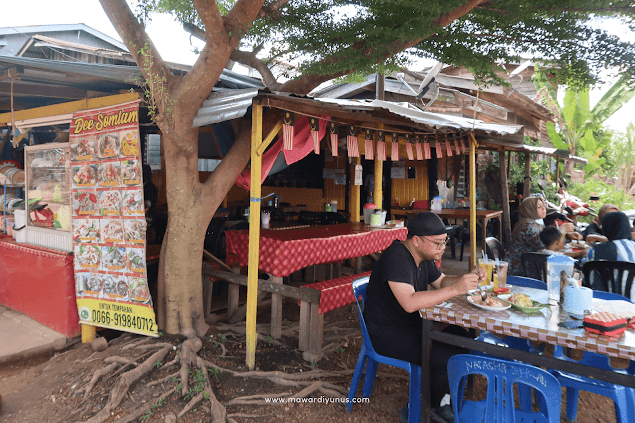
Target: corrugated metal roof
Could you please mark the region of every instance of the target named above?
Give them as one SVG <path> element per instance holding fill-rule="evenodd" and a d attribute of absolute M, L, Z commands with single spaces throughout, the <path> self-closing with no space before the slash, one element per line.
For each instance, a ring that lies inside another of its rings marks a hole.
<path fill-rule="evenodd" d="M 566 160 L 570 160 L 582 164 L 588 164 L 588 160 L 578 156 L 574 156 L 565 150 L 559 150 L 554 148 L 534 146 L 523 144 L 519 145 L 506 142 L 506 141 L 494 139 L 488 139 L 483 142 L 490 144 L 502 146 L 507 150 L 532 153 L 541 154 L 562 158 Z"/>
<path fill-rule="evenodd" d="M 42 25 L 22 26 L 8 27 L 0 28 L 0 35 L 12 35 L 18 33 L 29 34 L 38 33 L 53 32 L 72 31 L 81 30 L 105 41 L 125 51 L 128 51 L 127 47 L 121 42 L 113 38 L 82 23 L 77 24 L 60 24 Z"/>
<path fill-rule="evenodd" d="M 202 106 L 198 111 L 193 123 L 193 127 L 198 127 L 210 124 L 243 117 L 252 103 L 252 99 L 258 94 L 259 90 L 256 88 L 248 88 L 250 89 L 229 90 L 214 92 L 204 101 Z"/>

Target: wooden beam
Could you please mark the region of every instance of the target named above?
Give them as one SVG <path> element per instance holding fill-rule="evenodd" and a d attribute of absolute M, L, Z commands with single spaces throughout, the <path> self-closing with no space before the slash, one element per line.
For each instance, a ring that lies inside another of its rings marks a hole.
<path fill-rule="evenodd" d="M 61 115 L 71 113 L 82 110 L 86 110 L 116 105 L 140 99 L 138 93 L 127 93 L 115 95 L 81 100 L 41 107 L 26 110 L 16 111 L 15 116 L 16 121 Z M 0 126 L 9 126 L 11 121 L 11 112 L 0 114 Z"/>
<path fill-rule="evenodd" d="M 507 175 L 507 163 L 505 155 L 505 150 L 501 148 L 498 152 L 499 156 L 501 180 L 502 196 L 503 220 L 502 224 L 504 225 L 502 229 L 503 239 L 499 241 L 508 248 L 511 244 L 510 240 L 511 238 L 511 223 L 509 203 L 509 184 Z"/>
<path fill-rule="evenodd" d="M 22 77 L 24 70 L 22 66 L 18 67 L 19 66 L 15 66 L 10 68 L 0 71 L 0 81 L 5 80 L 17 79 L 18 80 Z"/>
<path fill-rule="evenodd" d="M 87 97 L 87 90 L 72 87 L 31 84 L 26 84 L 23 82 L 13 84 L 13 95 L 16 97 L 21 97 L 25 96 L 32 97 L 50 97 L 64 99 L 71 99 L 75 100 Z M 11 83 L 3 82 L 0 85 L 0 94 L 9 95 L 11 94 Z"/>

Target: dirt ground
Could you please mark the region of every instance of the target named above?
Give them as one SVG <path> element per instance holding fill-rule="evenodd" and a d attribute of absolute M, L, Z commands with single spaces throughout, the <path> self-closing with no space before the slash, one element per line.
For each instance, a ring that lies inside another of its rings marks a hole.
<path fill-rule="evenodd" d="M 213 326 L 202 340 L 203 346 L 198 355 L 208 362 L 206 366 L 211 387 L 218 401 L 225 406 L 229 422 L 306 422 L 310 423 L 347 422 L 399 422 L 398 412 L 408 400 L 408 377 L 405 371 L 380 364 L 371 399 L 365 403 L 353 404 L 351 413 L 347 413 L 344 404 L 332 401 L 334 396 L 346 397 L 361 345 L 361 340 L 356 305 L 352 304 L 325 314 L 324 346 L 330 345 L 324 357 L 317 363 L 306 362 L 298 349 L 297 330 L 300 309 L 293 301 L 285 301 L 283 312 L 283 337 L 277 341 L 265 336 L 256 345 L 256 375 L 246 378 L 245 351 L 244 323 L 231 326 L 221 323 Z M 196 384 L 193 379 L 202 380 L 195 368 L 191 369 L 190 392 L 183 396 L 180 389 L 160 400 L 164 394 L 179 384 L 179 366 L 168 366 L 179 352 L 183 339 L 167 335 L 156 339 L 113 331 L 99 331 L 99 335 L 109 340 L 109 347 L 95 354 L 88 344 L 77 343 L 60 352 L 42 355 L 0 366 L 0 423 L 62 423 L 87 421 L 104 407 L 120 376 L 146 360 L 168 342 L 173 346 L 161 362 L 153 363 L 152 370 L 134 383 L 118 407 L 114 409 L 106 422 L 169 422 L 190 423 L 211 422 L 210 402 L 204 399 L 176 420 L 170 420 L 170 415 L 178 415 L 196 393 Z M 601 422 L 616 423 L 613 403 L 607 398 L 581 391 L 578 409 L 578 423 Z M 96 382 L 87 396 L 84 392 L 95 372 L 106 367 L 110 361 L 119 363 Z M 259 304 L 258 333 L 267 333 L 269 308 Z M 307 393 L 305 403 L 266 402 L 268 398 L 285 398 L 292 395 Z M 482 396 L 485 388 L 483 381 L 476 380 L 475 395 Z M 291 376 L 282 379 L 269 376 L 275 371 Z M 565 394 L 563 389 L 562 421 L 564 422 Z M 310 391 L 320 382 L 321 390 Z M 132 359 L 135 364 L 121 364 Z M 139 416 L 128 420 L 136 411 Z"/>

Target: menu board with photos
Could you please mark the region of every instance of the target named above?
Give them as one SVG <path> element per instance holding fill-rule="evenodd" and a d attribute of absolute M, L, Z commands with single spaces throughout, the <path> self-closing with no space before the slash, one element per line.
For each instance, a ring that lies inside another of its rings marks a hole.
<path fill-rule="evenodd" d="M 159 336 L 147 279 L 146 256 L 146 226 L 138 123 L 139 101 L 119 105 L 75 113 L 71 122 L 70 133 L 72 199 L 72 229 L 76 291 L 80 323 L 153 336 Z"/>

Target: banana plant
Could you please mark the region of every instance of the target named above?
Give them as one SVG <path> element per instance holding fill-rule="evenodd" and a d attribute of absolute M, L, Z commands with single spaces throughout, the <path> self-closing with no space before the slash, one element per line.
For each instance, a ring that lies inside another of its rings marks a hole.
<path fill-rule="evenodd" d="M 583 150 L 577 154 L 588 160 L 585 172 L 593 172 L 604 163 L 604 159 L 600 155 L 611 139 L 598 139 L 594 136 L 594 132 L 601 128 L 602 123 L 617 111 L 635 95 L 635 88 L 629 87 L 627 75 L 622 76 L 607 92 L 591 110 L 589 100 L 589 87 L 578 91 L 567 88 L 565 92 L 564 105 L 560 105 L 557 100 L 557 95 L 544 73 L 540 72 L 537 65 L 534 80 L 534 84 L 539 94 L 538 96 L 554 115 L 559 128 L 552 122 L 547 122 L 547 129 L 549 137 L 555 148 L 568 150 L 571 155 L 576 154 L 576 149 L 578 145 Z M 567 169 L 569 174 L 572 169 Z"/>

